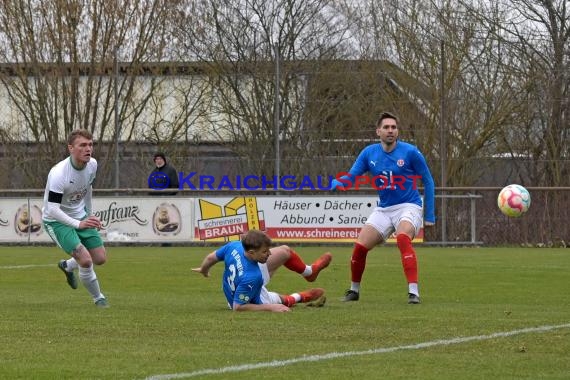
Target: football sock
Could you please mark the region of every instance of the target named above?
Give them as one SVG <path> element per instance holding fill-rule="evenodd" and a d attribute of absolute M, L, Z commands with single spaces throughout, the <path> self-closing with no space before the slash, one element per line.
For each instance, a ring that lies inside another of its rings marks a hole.
<path fill-rule="evenodd" d="M 94 300 L 96 300 L 103 297 L 100 291 L 98 280 L 96 274 L 93 269 L 93 265 L 87 268 L 79 267 L 79 276 L 80 280 L 90 294 Z"/>
<path fill-rule="evenodd" d="M 418 284 L 416 283 L 409 283 L 408 286 L 409 286 L 409 290 L 408 292 L 416 295 L 419 296 Z"/>
<path fill-rule="evenodd" d="M 284 263 L 284 266 L 290 270 L 303 275 L 304 277 L 308 276 L 312 274 L 312 270 L 311 266 L 305 264 L 299 255 L 295 251 L 291 250 L 290 258 Z"/>
<path fill-rule="evenodd" d="M 408 235 L 401 233 L 397 235 L 397 245 L 400 251 L 401 255 L 402 263 L 405 275 L 408 283 L 418 283 L 418 276 L 417 261 L 416 254 L 412 246 L 411 239 Z"/>
<path fill-rule="evenodd" d="M 366 260 L 367 254 L 369 250 L 364 246 L 357 242 L 354 245 L 353 251 L 351 259 L 351 277 L 352 283 L 360 283 L 362 279 L 363 274 L 366 264 Z"/>
<path fill-rule="evenodd" d="M 73 271 L 79 267 L 77 261 L 74 259 L 76 258 L 71 258 L 67 260 L 66 261 L 66 269 L 68 272 L 72 272 Z"/>
<path fill-rule="evenodd" d="M 351 282 L 351 285 L 350 290 L 357 292 L 361 291 L 360 290 L 360 283 L 358 282 Z"/>
<path fill-rule="evenodd" d="M 297 295 L 299 300 L 300 300 L 301 296 L 296 293 L 292 294 L 294 295 L 285 295 L 281 296 L 282 304 L 289 307 L 293 306 L 296 302 L 298 302 L 294 296 L 295 295 Z"/>

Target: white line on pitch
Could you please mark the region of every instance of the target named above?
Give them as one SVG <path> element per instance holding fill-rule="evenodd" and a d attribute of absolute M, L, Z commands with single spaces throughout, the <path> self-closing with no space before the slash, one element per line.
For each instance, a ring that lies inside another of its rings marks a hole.
<path fill-rule="evenodd" d="M 219 374 L 239 372 L 263 368 L 281 367 L 302 362 L 314 362 L 324 360 L 353 356 L 370 355 L 406 350 L 414 350 L 438 346 L 442 346 L 476 341 L 480 341 L 513 336 L 528 333 L 539 333 L 559 329 L 570 328 L 570 323 L 566 324 L 534 327 L 484 335 L 472 336 L 438 340 L 409 345 L 373 349 L 362 351 L 334 352 L 328 354 L 304 356 L 285 360 L 276 360 L 268 362 L 264 362 L 223 367 L 199 370 L 191 372 L 170 374 L 156 375 L 148 377 L 144 380 L 167 380 Z"/>
<path fill-rule="evenodd" d="M 0 266 L 0 269 L 24 269 L 28 268 L 45 267 L 57 267 L 57 265 L 55 264 L 33 264 L 31 265 L 24 265 L 4 266 Z"/>

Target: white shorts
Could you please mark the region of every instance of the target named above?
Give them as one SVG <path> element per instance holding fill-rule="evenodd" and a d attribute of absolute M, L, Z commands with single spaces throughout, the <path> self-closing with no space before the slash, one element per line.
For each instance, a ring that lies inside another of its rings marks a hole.
<path fill-rule="evenodd" d="M 420 229 L 423 222 L 423 210 L 421 206 L 410 203 L 405 203 L 384 208 L 376 207 L 365 223 L 372 226 L 381 234 L 383 239 L 385 240 L 393 234 L 401 221 L 405 220 L 411 223 L 415 228 L 415 235 Z"/>
<path fill-rule="evenodd" d="M 263 277 L 263 285 L 260 293 L 260 297 L 262 304 L 281 304 L 281 299 L 278 293 L 272 292 L 267 289 L 266 286 L 269 282 L 270 278 L 270 274 L 266 264 L 264 263 L 258 263 L 260 269 Z"/>

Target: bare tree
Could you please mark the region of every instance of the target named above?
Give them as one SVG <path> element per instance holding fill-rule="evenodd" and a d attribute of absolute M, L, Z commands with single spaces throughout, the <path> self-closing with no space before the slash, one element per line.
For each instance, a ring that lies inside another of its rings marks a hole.
<path fill-rule="evenodd" d="M 213 91 L 211 129 L 216 131 L 220 139 L 234 143 L 235 151 L 245 159 L 240 161 L 241 170 L 247 170 L 266 175 L 274 173 L 276 139 L 283 143 L 283 152 L 279 155 L 287 164 L 289 174 L 296 162 L 301 167 L 303 160 L 318 153 L 307 149 L 307 127 L 304 123 L 307 98 L 306 88 L 309 71 L 318 69 L 320 59 L 339 58 L 345 36 L 346 28 L 331 11 L 328 0 L 295 0 L 279 1 L 249 0 L 245 1 L 211 0 L 198 4 L 186 11 L 184 25 L 194 25 L 192 28 L 181 27 L 181 39 L 185 45 L 184 56 L 193 57 L 209 66 L 207 71 Z M 277 78 L 276 69 L 280 74 Z"/>
<path fill-rule="evenodd" d="M 433 165 L 438 179 L 441 168 L 445 168 L 446 185 L 466 186 L 492 180 L 493 160 L 506 156 L 518 157 L 526 155 L 535 156 L 542 136 L 536 135 L 531 109 L 538 109 L 531 103 L 536 99 L 544 99 L 544 96 L 529 96 L 529 89 L 544 87 L 543 83 L 552 83 L 551 79 L 541 80 L 538 74 L 546 72 L 529 61 L 519 50 L 523 44 L 509 37 L 516 28 L 509 26 L 515 21 L 510 19 L 512 8 L 521 9 L 521 2 L 506 2 L 464 1 L 460 3 L 448 1 L 413 2 L 403 1 L 385 1 L 362 3 L 358 9 L 345 4 L 350 11 L 344 12 L 354 19 L 353 25 L 358 25 L 359 44 L 362 54 L 390 59 L 416 80 L 401 83 L 403 89 L 423 113 L 418 120 L 406 120 L 417 128 L 412 131 L 412 139 L 426 151 L 431 162 L 442 162 L 441 166 Z M 520 161 L 513 161 L 522 180 L 538 175 L 539 170 L 531 170 Z M 533 35 L 520 31 L 520 39 L 528 42 Z M 566 136 L 559 133 L 559 140 Z"/>
<path fill-rule="evenodd" d="M 112 187 L 113 159 L 118 140 L 127 141 L 145 136 L 145 123 L 150 130 L 159 131 L 155 125 L 148 126 L 149 117 L 145 111 L 151 101 L 156 105 L 164 77 L 156 74 L 151 68 L 157 62 L 168 59 L 171 31 L 172 7 L 177 2 L 162 0 L 130 0 L 119 2 L 99 0 L 88 1 L 74 0 L 21 1 L 9 0 L 0 2 L 0 60 L 7 62 L 0 74 L 0 80 L 6 90 L 14 116 L 12 125 L 4 125 L 13 141 L 29 141 L 45 159 L 37 161 L 37 156 L 23 155 L 18 156 L 19 168 L 27 174 L 26 186 L 40 187 L 45 178 L 37 174 L 46 172 L 53 163 L 64 154 L 62 142 L 70 130 L 82 127 L 93 132 L 96 139 L 106 146 L 98 155 L 101 162 L 99 186 Z M 170 116 L 170 125 L 187 127 L 187 120 L 183 115 Z M 180 133 L 161 130 L 164 140 L 176 138 Z"/>
<path fill-rule="evenodd" d="M 534 184 L 560 186 L 569 184 L 570 167 L 566 164 L 570 150 L 570 65 L 570 9 L 566 0 L 512 0 L 508 3 L 500 4 L 506 9 L 507 5 L 510 11 L 501 24 L 488 17 L 488 4 L 477 14 L 495 34 L 502 39 L 504 45 L 508 45 L 511 55 L 515 58 L 509 68 L 525 80 L 527 125 L 521 126 L 525 133 L 519 138 L 518 147 L 529 153 L 536 165 L 534 172 Z"/>

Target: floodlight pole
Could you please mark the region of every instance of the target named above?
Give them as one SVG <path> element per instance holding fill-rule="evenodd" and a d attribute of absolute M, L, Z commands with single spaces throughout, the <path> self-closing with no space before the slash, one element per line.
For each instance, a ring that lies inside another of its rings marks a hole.
<path fill-rule="evenodd" d="M 114 104 L 115 122 L 115 187 L 116 189 L 120 188 L 119 167 L 120 162 L 119 151 L 120 128 L 119 115 L 119 110 L 118 103 L 119 105 L 118 88 L 119 73 L 118 70 L 118 46 L 114 46 L 114 96 L 115 100 Z"/>
<path fill-rule="evenodd" d="M 445 47 L 443 39 L 440 46 L 441 52 L 440 57 L 441 61 L 440 68 L 440 150 L 441 172 L 441 182 L 440 187 L 445 188 L 446 186 L 446 161 L 447 157 L 446 144 L 446 122 L 445 79 L 446 64 L 445 61 Z M 447 210 L 445 190 L 441 190 L 441 215 L 442 241 L 445 245 L 447 241 L 447 229 L 446 224 Z"/>
<path fill-rule="evenodd" d="M 277 184 L 276 186 L 279 190 L 280 176 L 280 109 L 280 95 L 279 91 L 280 85 L 280 60 L 279 47 L 277 43 L 274 47 L 275 61 L 275 69 L 274 112 L 274 134 L 275 156 L 275 168 L 274 168 Z"/>

